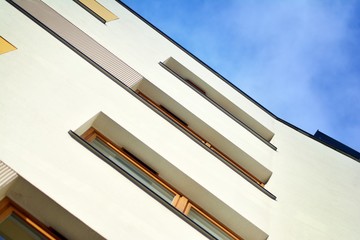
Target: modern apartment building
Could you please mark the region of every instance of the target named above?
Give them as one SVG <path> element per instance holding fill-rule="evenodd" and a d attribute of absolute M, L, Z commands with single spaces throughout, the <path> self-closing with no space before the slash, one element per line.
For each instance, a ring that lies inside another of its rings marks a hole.
<path fill-rule="evenodd" d="M 333 239 L 357 240 L 360 232 L 360 167 L 359 156 L 324 140 L 325 135 L 313 136 L 278 118 L 121 2 L 113 0 L 0 0 L 0 239 L 244 239 L 248 240 Z"/>

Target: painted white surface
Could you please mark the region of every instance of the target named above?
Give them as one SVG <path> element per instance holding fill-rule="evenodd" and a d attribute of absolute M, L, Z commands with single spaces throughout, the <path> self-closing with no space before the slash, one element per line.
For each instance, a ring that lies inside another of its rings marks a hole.
<path fill-rule="evenodd" d="M 97 70 L 6 2 L 0 1 L 0 24 L 1 34 L 19 49 L 0 56 L 0 159 L 55 201 L 107 239 L 170 239 L 203 239 L 202 235 L 84 148 L 69 136 L 67 131 L 76 129 L 101 110 L 177 169 L 217 199 L 207 201 L 190 188 L 180 189 L 196 201 L 204 204 L 215 213 L 222 211 L 214 205 L 219 200 L 236 214 L 245 218 L 269 235 L 269 240 L 282 239 L 358 239 L 357 235 L 360 218 L 358 203 L 360 199 L 359 176 L 360 164 L 277 122 L 182 52 L 130 14 L 114 1 L 98 1 L 109 8 L 120 18 L 104 25 L 72 1 L 46 0 L 48 4 L 86 32 L 182 105 L 273 172 L 269 182 L 266 187 L 279 198 L 273 201 L 240 177 L 214 157 Z M 219 91 L 276 134 L 271 142 L 279 149 L 275 152 L 226 116 L 157 64 L 172 55 Z M 184 187 L 174 179 L 174 184 Z M 240 227 L 233 220 L 234 228 Z"/>
<path fill-rule="evenodd" d="M 160 89 L 168 94 L 177 102 L 184 107 L 190 110 L 194 114 L 236 145 L 267 168 L 271 170 L 273 150 L 202 97 L 160 66 L 158 62 L 163 61 L 172 56 L 189 68 L 193 72 L 203 79 L 209 80 L 209 85 L 214 80 L 218 85 L 221 81 L 221 86 L 212 86 L 228 96 L 233 92 L 237 99 L 231 101 L 236 104 L 244 103 L 239 107 L 244 110 L 250 109 L 254 112 L 262 112 L 262 117 L 258 116 L 257 120 L 271 130 L 274 120 L 247 100 L 237 98 L 245 98 L 237 92 L 215 76 L 186 54 L 152 29 L 147 25 L 124 9 L 115 1 L 104 1 L 102 4 L 111 8 L 120 19 L 108 23 L 104 25 L 88 13 L 74 3 L 51 0 L 47 2 L 57 11 L 89 35 L 132 67 Z M 262 123 L 267 120 L 270 123 Z M 200 73 L 205 71 L 206 75 Z"/>
<path fill-rule="evenodd" d="M 7 29 L 2 34 L 7 35 L 18 48 L 18 50 L 0 57 L 1 81 L 0 95 L 1 100 L 0 135 L 0 158 L 22 176 L 107 239 L 117 239 L 121 236 L 126 239 L 165 239 L 172 235 L 176 239 L 203 239 L 203 236 L 152 198 L 105 164 L 71 138 L 66 131 L 76 128 L 97 111 L 109 108 L 120 115 L 125 115 L 120 110 L 125 92 L 82 59 L 7 3 L 1 0 L 1 16 L 12 15 L 15 20 L 2 18 L 0 29 Z M 128 123 L 134 118 L 127 118 Z M 164 218 L 153 218 L 158 215 Z"/>
<path fill-rule="evenodd" d="M 360 209 L 359 205 L 360 199 L 360 164 L 354 160 L 347 157 L 279 123 L 276 132 L 278 136 L 276 144 L 280 146 L 278 156 L 274 162 L 274 173 L 268 187 L 277 195 L 278 199 L 272 210 L 271 230 L 269 240 L 286 239 L 349 239 L 354 240 L 358 239 L 360 219 Z"/>

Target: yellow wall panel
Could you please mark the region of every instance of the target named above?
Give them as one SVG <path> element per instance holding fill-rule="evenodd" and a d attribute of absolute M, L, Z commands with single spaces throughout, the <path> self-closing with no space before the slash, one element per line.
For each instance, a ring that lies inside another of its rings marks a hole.
<path fill-rule="evenodd" d="M 107 22 L 117 19 L 118 19 L 118 17 L 106 8 L 96 1 L 94 0 L 80 0 L 80 2 L 90 9 L 92 11 L 98 15 Z"/>
<path fill-rule="evenodd" d="M 7 41 L 2 37 L 0 35 L 0 54 L 1 54 L 14 50 L 18 49 L 17 48 Z"/>

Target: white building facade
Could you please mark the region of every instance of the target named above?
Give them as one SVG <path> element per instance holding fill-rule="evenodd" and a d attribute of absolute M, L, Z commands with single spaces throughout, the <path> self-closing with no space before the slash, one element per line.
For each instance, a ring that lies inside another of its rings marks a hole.
<path fill-rule="evenodd" d="M 47 0 L 0 0 L 0 223 L 0 239 L 247 239 L 251 240 L 328 239 L 357 240 L 360 226 L 360 167 L 358 159 L 320 142 L 310 135 L 276 117 L 122 3 L 111 0 L 83 0 L 69 1 Z"/>

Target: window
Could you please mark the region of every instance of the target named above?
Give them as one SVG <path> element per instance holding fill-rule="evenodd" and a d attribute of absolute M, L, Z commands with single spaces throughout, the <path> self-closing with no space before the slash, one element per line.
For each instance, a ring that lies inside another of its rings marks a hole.
<path fill-rule="evenodd" d="M 102 5 L 95 0 L 74 0 L 74 1 L 102 22 L 105 23 L 114 20 L 118 19 L 118 17 Z"/>
<path fill-rule="evenodd" d="M 219 224 L 213 219 L 211 218 L 204 212 L 193 204 L 185 197 L 181 196 L 177 196 L 177 199 L 173 202 L 175 202 L 175 207 L 182 212 L 189 218 L 208 232 L 217 239 L 242 239 L 235 236 L 228 230 Z"/>
<path fill-rule="evenodd" d="M 82 138 L 103 155 L 120 168 L 169 204 L 170 204 L 180 211 L 199 226 L 217 239 L 243 239 L 221 224 L 214 218 L 208 214 L 182 194 L 160 178 L 158 173 L 135 156 L 125 149 L 117 146 L 91 126 L 82 136 Z"/>
<path fill-rule="evenodd" d="M 274 135 L 275 134 L 256 120 L 245 112 L 219 92 L 208 84 L 208 83 L 196 75 L 176 60 L 171 57 L 159 64 L 191 88 L 197 92 L 214 105 L 234 120 L 260 139 L 266 144 L 275 150 L 277 149 L 270 142 Z"/>
<path fill-rule="evenodd" d="M 18 49 L 14 46 L 9 42 L 2 37 L 0 35 L 0 54 L 2 54 Z"/>
<path fill-rule="evenodd" d="M 56 236 L 45 226 L 39 222 L 18 206 L 9 199 L 5 198 L 0 201 L 0 240 L 15 239 L 21 239 L 25 240 L 29 239 L 36 240 L 49 239 L 53 240 L 60 239 L 65 239 Z"/>
<path fill-rule="evenodd" d="M 166 116 L 173 121 L 198 140 L 204 144 L 215 153 L 219 156 L 224 159 L 233 166 L 237 169 L 243 173 L 254 182 L 262 187 L 264 187 L 265 183 L 251 173 L 224 153 L 214 146 L 207 140 L 201 136 L 188 126 L 188 124 L 182 120 L 166 108 L 161 105 L 158 104 L 139 90 L 136 90 L 136 93 L 141 97 Z"/>

